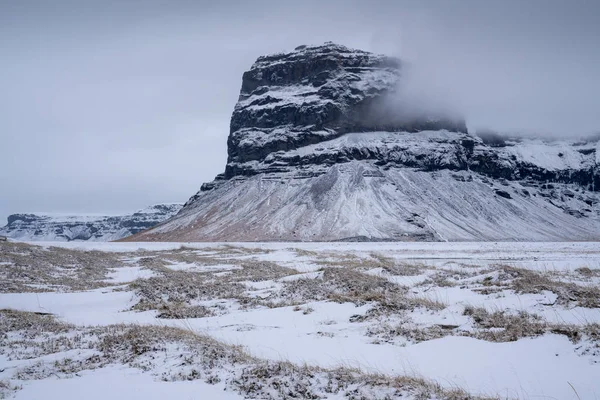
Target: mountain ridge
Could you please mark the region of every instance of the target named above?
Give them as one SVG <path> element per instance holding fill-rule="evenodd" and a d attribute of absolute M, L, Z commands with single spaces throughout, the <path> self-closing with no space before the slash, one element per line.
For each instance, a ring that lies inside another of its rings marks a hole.
<path fill-rule="evenodd" d="M 433 111 L 407 112 L 400 103 L 388 103 L 389 96 L 401 96 L 402 61 L 326 42 L 324 46 L 301 46 L 292 52 L 260 57 L 243 76 L 239 100 L 232 115 L 225 172 L 202 186 L 177 215 L 154 228 L 125 240 L 203 241 L 342 240 L 588 240 L 600 238 L 599 200 L 600 176 L 597 168 L 600 151 L 599 138 L 592 138 L 586 141 L 480 137 L 469 133 L 463 118 Z"/>
<path fill-rule="evenodd" d="M 7 225 L 0 228 L 0 235 L 19 240 L 34 241 L 69 241 L 78 240 L 105 241 L 118 240 L 152 227 L 176 214 L 182 207 L 182 203 L 161 203 L 144 208 L 130 214 L 113 215 L 87 214 L 78 215 L 61 213 L 22 213 L 12 214 L 7 217 Z"/>

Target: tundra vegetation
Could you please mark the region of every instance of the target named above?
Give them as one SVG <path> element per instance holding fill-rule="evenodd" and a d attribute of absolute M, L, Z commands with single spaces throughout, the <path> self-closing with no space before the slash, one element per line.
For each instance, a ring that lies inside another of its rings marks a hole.
<path fill-rule="evenodd" d="M 380 398 L 437 399 L 476 399 L 493 398 L 440 384 L 423 376 L 382 374 L 347 365 L 331 367 L 259 358 L 240 346 L 228 344 L 186 325 L 186 321 L 216 318 L 250 310 L 288 310 L 300 319 L 318 314 L 319 304 L 328 303 L 352 306 L 357 310 L 344 321 L 373 346 L 384 344 L 403 347 L 451 336 L 468 337 L 488 342 L 506 343 L 546 335 L 559 335 L 569 339 L 577 356 L 588 357 L 596 364 L 600 358 L 600 320 L 585 320 L 577 323 L 547 319 L 548 311 L 600 308 L 600 273 L 593 267 L 582 267 L 572 270 L 529 268 L 499 263 L 443 263 L 435 265 L 420 261 L 401 260 L 381 252 L 355 252 L 315 251 L 293 247 L 285 250 L 290 256 L 283 262 L 272 257 L 272 250 L 256 247 L 223 245 L 175 248 L 167 250 L 91 251 L 8 242 L 0 244 L 0 293 L 76 293 L 102 291 L 131 293 L 131 301 L 123 305 L 121 313 L 152 315 L 154 323 L 140 325 L 127 322 L 119 324 L 79 325 L 67 322 L 47 311 L 0 310 L 0 355 L 16 366 L 0 373 L 0 396 L 10 397 L 30 381 L 53 377 L 70 378 L 81 372 L 118 364 L 134 367 L 163 381 L 197 380 L 220 385 L 247 398 L 327 398 L 333 394 L 352 399 Z M 311 334 L 324 338 L 336 338 L 344 332 L 333 329 L 340 321 L 323 319 Z M 495 307 L 493 299 L 523 296 L 536 300 L 525 308 Z M 452 303 L 444 293 L 459 290 L 471 295 Z M 468 299 L 479 299 L 472 305 Z"/>

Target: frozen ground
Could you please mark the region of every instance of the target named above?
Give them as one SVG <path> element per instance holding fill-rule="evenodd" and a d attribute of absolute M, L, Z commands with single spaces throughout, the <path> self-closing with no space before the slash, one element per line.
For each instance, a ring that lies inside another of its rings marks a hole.
<path fill-rule="evenodd" d="M 600 399 L 600 243 L 264 243 L 241 244 L 121 243 L 42 243 L 41 248 L 27 243 L 0 243 L 0 397 L 23 399 L 170 398 L 203 399 L 266 398 L 405 398 Z"/>

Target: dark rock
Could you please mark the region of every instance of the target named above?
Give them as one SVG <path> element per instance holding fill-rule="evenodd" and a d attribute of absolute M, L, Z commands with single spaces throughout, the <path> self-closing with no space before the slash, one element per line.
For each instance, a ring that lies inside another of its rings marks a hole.
<path fill-rule="evenodd" d="M 214 189 L 215 185 L 215 183 L 211 182 L 206 182 L 208 183 L 203 183 L 200 189 L 202 191 L 208 191 Z"/>
<path fill-rule="evenodd" d="M 512 197 L 509 193 L 503 190 L 495 190 L 496 195 L 507 199 L 511 199 Z"/>
<path fill-rule="evenodd" d="M 596 149 L 594 148 L 590 148 L 588 149 L 578 149 L 577 151 L 582 154 L 585 155 L 589 155 L 596 152 Z"/>
<path fill-rule="evenodd" d="M 568 214 L 574 216 L 578 218 L 582 218 L 586 216 L 579 210 L 571 209 L 568 208 L 563 211 Z"/>
<path fill-rule="evenodd" d="M 13 214 L 8 216 L 7 221 L 8 221 L 8 225 L 12 224 L 18 221 L 20 221 L 23 223 L 29 223 L 34 222 L 40 219 L 40 217 L 34 214 Z"/>
<path fill-rule="evenodd" d="M 463 119 L 437 115 L 427 115 L 417 116 L 400 106 L 390 106 L 397 90 L 402 63 L 398 59 L 352 49 L 330 43 L 320 46 L 300 46 L 290 53 L 259 57 L 250 70 L 244 73 L 239 101 L 232 115 L 228 143 L 228 163 L 262 160 L 273 152 L 291 150 L 337 137 L 343 133 L 380 130 L 413 132 L 444 129 L 466 133 L 466 125 Z M 230 167 L 226 176 L 233 176 Z"/>

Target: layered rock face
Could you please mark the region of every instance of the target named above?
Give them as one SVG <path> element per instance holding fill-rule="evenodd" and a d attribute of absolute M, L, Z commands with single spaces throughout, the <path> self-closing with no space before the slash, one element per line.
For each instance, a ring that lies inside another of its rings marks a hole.
<path fill-rule="evenodd" d="M 453 120 L 439 116 L 420 116 L 398 110 L 390 111 L 387 105 L 397 94 L 402 73 L 402 65 L 400 60 L 329 43 L 322 46 L 311 47 L 301 46 L 291 53 L 260 57 L 243 76 L 240 96 L 233 113 L 228 141 L 228 161 L 224 176 L 226 180 L 237 175 L 251 175 L 256 173 L 250 162 L 264 160 L 273 153 L 290 151 L 308 145 L 332 139 L 349 132 L 366 132 L 379 130 L 412 132 L 445 129 L 466 133 L 465 121 L 460 119 Z"/>
<path fill-rule="evenodd" d="M 540 139 L 481 137 L 468 133 L 463 119 L 425 110 L 416 112 L 393 100 L 402 96 L 402 63 L 396 59 L 327 43 L 322 46 L 301 46 L 290 53 L 260 57 L 244 76 L 239 100 L 233 113 L 228 141 L 228 160 L 225 170 L 190 199 L 178 215 L 153 229 L 134 236 L 132 240 L 250 241 L 271 240 L 587 240 L 600 238 L 599 171 L 599 138 L 576 141 L 548 141 Z"/>
<path fill-rule="evenodd" d="M 74 240 L 107 241 L 120 239 L 152 227 L 176 214 L 181 208 L 183 204 L 157 204 L 135 212 L 131 214 L 114 216 L 66 215 L 22 214 L 13 214 L 8 217 L 8 224 L 0 229 L 0 234 L 14 239 L 32 241 L 70 241 Z"/>

